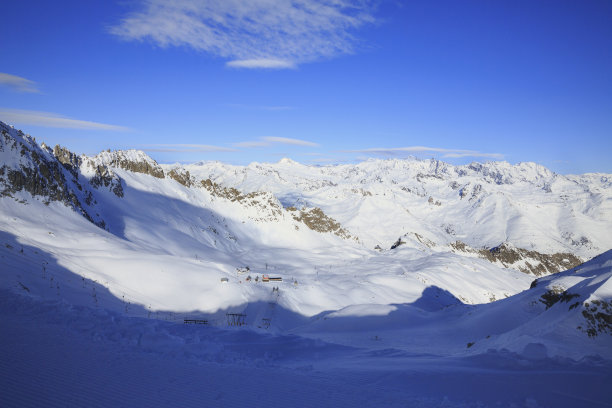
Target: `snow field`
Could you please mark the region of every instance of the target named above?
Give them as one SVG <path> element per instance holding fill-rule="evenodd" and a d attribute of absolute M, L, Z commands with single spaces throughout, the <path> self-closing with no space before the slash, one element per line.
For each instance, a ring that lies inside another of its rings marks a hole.
<path fill-rule="evenodd" d="M 275 164 L 254 163 L 245 167 L 206 162 L 186 167 L 197 181 L 207 178 L 244 191 L 270 191 L 233 202 L 199 187 L 188 188 L 173 180 L 112 168 L 124 191 L 121 199 L 106 188 L 94 189 L 90 216 L 106 222 L 103 230 L 67 206 L 21 191 L 0 199 L 0 406 L 365 406 L 516 407 L 611 406 L 612 350 L 608 305 L 612 303 L 612 258 L 610 233 L 612 200 L 607 175 L 560 176 L 530 162 L 514 166 L 500 162 L 455 167 L 438 161 L 403 160 L 369 161 L 355 165 L 313 167 L 283 159 Z M 574 269 L 541 279 L 482 260 L 471 253 L 453 253 L 448 245 L 458 239 L 476 248 L 506 244 L 548 253 L 564 251 L 586 256 L 604 254 Z M 316 232 L 294 219 L 282 206 L 319 206 L 360 240 Z M 84 161 L 78 179 L 86 186 L 95 166 L 119 159 L 159 167 L 141 151 L 105 152 Z M 9 167 L 29 164 L 6 148 L 0 157 Z M 207 325 L 183 325 L 184 319 L 207 320 Z M 262 282 L 264 274 L 283 281 Z M 403 244 L 391 251 L 390 246 L 400 237 Z"/>
<path fill-rule="evenodd" d="M 73 306 L 61 301 L 40 301 L 2 290 L 0 298 L 0 328 L 5 335 L 0 337 L 0 405 L 8 407 L 76 407 L 80 406 L 157 407 L 176 405 L 184 406 L 241 407 L 257 405 L 304 407 L 311 406 L 334 407 L 364 406 L 417 407 L 536 407 L 607 406 L 611 396 L 608 385 L 611 378 L 609 362 L 593 359 L 570 363 L 564 361 L 492 351 L 472 357 L 445 358 L 429 354 L 412 353 L 390 348 L 353 348 L 296 336 L 274 335 L 242 329 L 231 330 L 183 325 L 152 319 L 128 317 L 104 310 Z"/>

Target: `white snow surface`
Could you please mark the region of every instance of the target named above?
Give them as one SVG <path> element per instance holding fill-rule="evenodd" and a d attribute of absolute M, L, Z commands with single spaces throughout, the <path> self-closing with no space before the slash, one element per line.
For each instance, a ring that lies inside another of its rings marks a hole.
<path fill-rule="evenodd" d="M 227 327 L 225 316 L 152 309 L 124 301 L 101 284 L 70 272 L 48 253 L 26 244 L 7 233 L 2 233 L 3 286 L 0 290 L 0 406 L 7 407 L 37 407 L 124 406 L 133 407 L 196 406 L 241 407 L 258 406 L 309 407 L 389 406 L 394 407 L 607 407 L 612 400 L 612 342 L 609 332 L 591 338 L 576 327 L 585 323 L 578 308 L 570 309 L 572 302 L 612 301 L 610 278 L 612 274 L 612 250 L 573 270 L 539 279 L 535 288 L 503 300 L 474 306 L 457 303 L 451 294 L 439 289 L 426 289 L 416 301 L 398 304 L 354 305 L 306 319 L 274 302 L 253 303 L 241 311 L 247 314 L 247 326 Z M 559 301 L 547 309 L 541 300 L 544 293 L 558 287 L 578 296 L 570 302 Z M 208 319 L 208 325 L 182 324 L 184 318 Z M 248 317 L 257 313 L 272 320 L 271 327 Z M 222 293 L 227 287 L 221 286 L 215 290 Z"/>
<path fill-rule="evenodd" d="M 527 406 L 611 406 L 612 329 L 588 318 L 612 307 L 612 253 L 611 248 L 612 214 L 610 175 L 561 176 L 530 162 L 514 166 L 501 162 L 455 166 L 437 161 L 406 160 L 370 161 L 354 165 L 314 167 L 283 159 L 275 164 L 254 163 L 244 168 L 215 162 L 180 167 L 189 171 L 196 187 L 186 187 L 168 177 L 160 178 L 112 167 L 112 176 L 120 181 L 124 195 L 120 198 L 107 188 L 93 189 L 95 201 L 88 209 L 106 222 L 104 230 L 62 203 L 19 192 L 0 198 L 0 406 L 394 406 L 438 407 Z M 543 252 L 570 252 L 586 258 L 605 253 L 572 270 L 538 279 L 530 290 L 535 277 L 450 250 L 448 244 L 459 239 L 476 248 L 506 243 Z M 292 217 L 285 207 L 320 207 L 358 239 L 316 232 Z M 83 159 L 78 179 L 84 186 L 98 165 L 107 165 L 117 159 L 158 164 L 141 152 L 109 152 Z M 235 202 L 215 195 L 196 184 L 205 179 L 246 192 L 267 191 Z M 29 163 L 6 148 L 0 152 L 3 167 L 16 169 Z M 387 248 L 401 236 L 409 242 L 393 250 Z M 207 320 L 205 325 L 183 325 L 184 319 Z M 279 281 L 262 282 L 264 276 L 283 278 Z M 161 165 L 165 172 L 180 166 Z M 39 153 L 53 157 L 47 148 Z"/>

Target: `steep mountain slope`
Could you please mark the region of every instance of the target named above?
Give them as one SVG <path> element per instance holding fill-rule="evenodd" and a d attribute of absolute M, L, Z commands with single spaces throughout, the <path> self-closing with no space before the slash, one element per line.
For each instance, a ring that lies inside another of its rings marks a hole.
<path fill-rule="evenodd" d="M 83 179 L 77 169 L 79 159 L 70 152 L 57 148 L 58 158 L 53 151 L 45 146 L 39 146 L 33 138 L 0 122 L 0 196 L 16 198 L 22 190 L 33 196 L 40 197 L 46 205 L 53 201 L 61 202 L 77 211 L 90 221 L 103 228 L 105 223 L 96 212 L 97 206 L 91 190 L 82 186 Z"/>

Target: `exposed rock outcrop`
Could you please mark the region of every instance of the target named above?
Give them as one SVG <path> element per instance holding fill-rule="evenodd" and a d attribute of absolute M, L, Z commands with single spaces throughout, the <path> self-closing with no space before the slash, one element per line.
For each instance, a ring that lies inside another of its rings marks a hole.
<path fill-rule="evenodd" d="M 517 269 L 522 272 L 540 276 L 548 275 L 572 268 L 581 264 L 584 261 L 570 253 L 565 253 L 545 254 L 538 252 L 515 247 L 506 242 L 496 247 L 491 248 L 475 249 L 460 241 L 449 244 L 454 252 L 472 253 L 493 263 L 500 264 L 505 268 L 512 268 Z"/>
<path fill-rule="evenodd" d="M 336 220 L 326 215 L 319 207 L 311 208 L 303 208 L 299 210 L 295 207 L 289 207 L 284 210 L 277 198 L 272 194 L 268 192 L 254 192 L 244 193 L 232 187 L 225 187 L 218 184 L 209 179 L 200 181 L 200 186 L 206 189 L 213 195 L 235 202 L 239 202 L 247 207 L 258 207 L 260 216 L 256 216 L 255 220 L 267 221 L 278 220 L 282 216 L 284 211 L 288 211 L 293 219 L 305 225 L 311 230 L 322 233 L 331 233 L 345 239 L 353 238 L 351 234 L 345 229 Z"/>
<path fill-rule="evenodd" d="M 140 173 L 150 175 L 157 178 L 164 178 L 165 176 L 164 171 L 158 163 L 143 152 L 138 150 L 112 151 L 108 150 L 100 153 L 93 158 L 98 163 L 103 164 L 109 167 L 114 167 L 130 171 L 136 173 Z"/>
<path fill-rule="evenodd" d="M 18 192 L 25 191 L 33 196 L 42 198 L 44 203 L 48 204 L 53 201 L 58 201 L 72 208 L 93 223 L 103 228 L 107 225 L 96 214 L 96 218 L 85 208 L 91 206 L 93 202 L 91 191 L 83 187 L 79 181 L 78 172 L 73 166 L 79 163 L 77 156 L 66 149 L 55 147 L 62 161 L 56 157 L 50 149 L 40 147 L 31 137 L 0 122 L 0 132 L 2 136 L 0 141 L 2 153 L 13 153 L 13 163 L 5 164 L 0 168 L 0 195 L 11 197 Z"/>
<path fill-rule="evenodd" d="M 318 207 L 312 208 L 303 208 L 300 210 L 294 207 L 290 207 L 286 209 L 290 211 L 292 216 L 296 221 L 304 223 L 307 227 L 314 231 L 324 233 L 332 233 L 342 238 L 347 239 L 353 238 L 349 232 L 345 229 L 334 219 L 328 216 Z"/>
<path fill-rule="evenodd" d="M 232 187 L 225 187 L 218 184 L 209 179 L 200 180 L 200 186 L 209 191 L 213 196 L 226 199 L 232 202 L 237 202 L 247 207 L 253 207 L 258 210 L 256 216 L 251 216 L 250 218 L 257 221 L 275 221 L 282 217 L 283 209 L 281 205 L 278 201 L 275 196 L 268 192 L 254 192 L 244 193 Z"/>
<path fill-rule="evenodd" d="M 81 158 L 66 148 L 56 145 L 53 150 L 53 153 L 56 158 L 66 169 L 70 171 L 74 178 L 78 178 L 78 174 L 81 163 Z"/>
<path fill-rule="evenodd" d="M 179 183 L 187 187 L 190 187 L 194 184 L 190 175 L 189 171 L 180 168 L 176 168 L 170 170 L 167 175 Z"/>
<path fill-rule="evenodd" d="M 111 170 L 107 167 L 103 165 L 96 165 L 91 162 L 91 166 L 94 167 L 94 176 L 90 179 L 90 183 L 94 188 L 98 189 L 102 187 L 102 186 L 110 189 L 116 196 L 121 198 L 124 197 L 124 192 L 122 182 L 120 178 Z"/>

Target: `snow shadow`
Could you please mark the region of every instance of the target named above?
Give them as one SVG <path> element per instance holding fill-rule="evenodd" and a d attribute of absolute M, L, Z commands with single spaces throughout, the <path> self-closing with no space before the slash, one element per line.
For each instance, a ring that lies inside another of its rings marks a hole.
<path fill-rule="evenodd" d="M 204 247 L 214 250 L 221 259 L 230 258 L 223 251 L 231 251 L 244 247 L 254 247 L 258 245 L 254 238 L 241 232 L 241 225 L 234 225 L 238 222 L 228 218 L 211 209 L 197 206 L 177 198 L 138 189 L 125 185 L 123 199 L 112 196 L 99 199 L 105 201 L 103 205 L 106 210 L 103 215 L 110 233 L 121 239 L 176 255 L 202 253 Z M 140 211 L 139 208 L 147 208 L 146 212 Z"/>
<path fill-rule="evenodd" d="M 457 298 L 449 292 L 436 286 L 430 286 L 424 289 L 420 297 L 413 302 L 408 303 L 383 305 L 373 304 L 354 305 L 335 311 L 325 311 L 309 319 L 307 323 L 295 329 L 299 333 L 313 333 L 322 332 L 326 333 L 377 332 L 413 327 L 435 322 L 439 313 L 444 313 L 447 309 L 466 306 Z"/>
<path fill-rule="evenodd" d="M 463 304 L 449 292 L 435 286 L 427 287 L 419 298 L 412 303 L 389 305 L 360 305 L 361 314 L 355 315 L 349 307 L 339 311 L 328 310 L 310 318 L 282 306 L 283 290 L 282 284 L 276 294 L 270 286 L 270 299 L 266 301 L 249 302 L 219 310 L 213 313 L 206 313 L 199 311 L 178 312 L 173 310 L 151 310 L 144 305 L 135 303 L 128 296 L 119 297 L 109 291 L 104 282 L 88 279 L 85 270 L 82 275 L 59 264 L 54 254 L 19 242 L 17 236 L 5 231 L 0 231 L 0 253 L 2 257 L 2 275 L 3 286 L 18 294 L 40 299 L 62 301 L 75 306 L 109 311 L 123 317 L 136 317 L 154 319 L 189 326 L 184 323 L 185 319 L 206 321 L 202 328 L 242 329 L 247 328 L 266 334 L 280 335 L 297 328 L 310 327 L 329 330 L 351 330 L 367 326 L 401 327 L 407 319 L 421 319 L 423 312 L 433 312 L 456 305 Z M 387 307 L 388 311 L 380 313 L 380 307 Z M 186 202 L 182 206 L 190 206 Z"/>
<path fill-rule="evenodd" d="M 230 351 L 234 346 L 241 348 L 245 342 L 259 345 L 252 351 L 244 352 L 251 358 L 268 358 L 279 359 L 288 354 L 294 358 L 307 357 L 312 353 L 321 354 L 327 350 L 337 352 L 346 346 L 333 346 L 312 340 L 307 340 L 291 334 L 291 330 L 308 328 L 329 330 L 350 331 L 365 327 L 392 327 L 405 325 L 407 319 L 423 319 L 423 311 L 435 311 L 461 302 L 448 292 L 436 287 L 427 287 L 419 299 L 410 304 L 388 305 L 394 310 L 386 315 L 368 316 L 343 316 L 329 317 L 334 311 L 327 311 L 313 317 L 308 317 L 282 306 L 283 287 L 268 301 L 250 302 L 219 310 L 214 313 L 204 313 L 200 311 L 182 312 L 163 310 L 152 311 L 144 305 L 133 303 L 131 299 L 118 297 L 109 291 L 103 282 L 92 280 L 59 264 L 54 254 L 20 242 L 16 235 L 0 230 L 0 253 L 2 264 L 2 286 L 14 293 L 40 301 L 48 301 L 63 305 L 82 316 L 89 316 L 93 313 L 112 315 L 114 320 L 138 318 L 139 324 L 149 325 L 168 324 L 163 329 L 170 337 L 163 335 L 159 341 L 177 345 L 185 344 L 185 340 L 172 340 L 173 336 L 184 339 L 196 333 L 201 337 L 214 333 Z M 206 324 L 197 325 L 184 323 L 185 319 L 206 321 Z M 279 341 L 285 345 L 280 350 L 277 346 Z M 366 309 L 380 305 L 364 305 Z M 99 330 L 102 337 L 105 330 Z M 137 343 L 142 340 L 131 339 Z"/>
<path fill-rule="evenodd" d="M 410 305 L 426 311 L 436 311 L 447 307 L 464 304 L 450 292 L 434 285 L 425 288 L 420 297 Z"/>
<path fill-rule="evenodd" d="M 282 362 L 293 364 L 309 363 L 330 357 L 336 357 L 353 352 L 353 348 L 285 333 L 285 329 L 306 323 L 308 318 L 271 302 L 255 302 L 221 310 L 213 314 L 198 312 L 152 311 L 141 305 L 116 297 L 102 283 L 82 277 L 59 264 L 54 254 L 20 242 L 15 235 L 0 230 L 0 254 L 1 266 L 0 307 L 5 333 L 11 333 L 15 324 L 36 327 L 43 325 L 64 328 L 73 336 L 103 344 L 111 344 L 161 355 L 180 353 L 184 359 L 220 363 L 274 364 Z M 184 319 L 207 321 L 207 324 L 185 324 Z M 237 324 L 232 315 L 243 315 L 242 324 Z"/>
<path fill-rule="evenodd" d="M 2 266 L 0 270 L 3 287 L 10 289 L 15 293 L 39 300 L 49 300 L 65 302 L 70 304 L 91 307 L 95 309 L 124 310 L 126 303 L 112 294 L 103 284 L 75 273 L 59 264 L 54 254 L 18 241 L 17 236 L 5 231 L 0 231 L 0 257 Z M 145 314 L 144 307 L 140 313 Z"/>
<path fill-rule="evenodd" d="M 300 208 L 305 206 L 308 207 L 312 207 L 312 204 L 304 197 L 296 193 L 289 192 L 282 195 L 276 196 L 284 208 L 293 207 Z"/>

